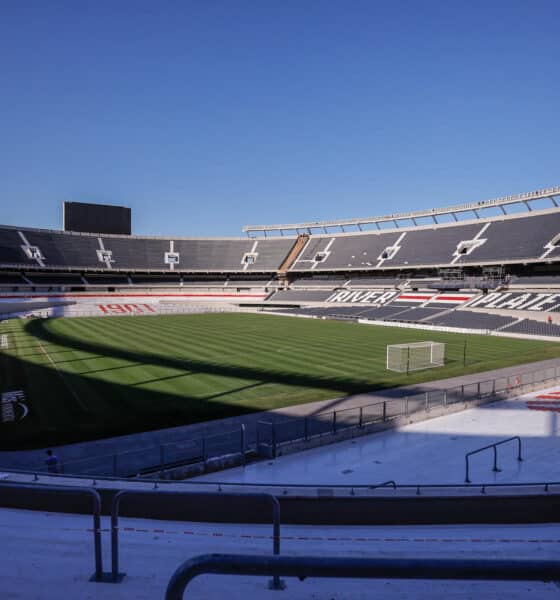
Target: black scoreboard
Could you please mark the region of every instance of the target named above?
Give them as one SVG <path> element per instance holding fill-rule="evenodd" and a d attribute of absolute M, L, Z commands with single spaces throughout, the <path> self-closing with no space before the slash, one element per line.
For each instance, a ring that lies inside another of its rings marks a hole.
<path fill-rule="evenodd" d="M 81 232 L 86 233 L 114 234 L 131 235 L 131 209 L 127 207 L 109 205 L 74 202 L 63 202 L 63 226 L 65 231 Z"/>

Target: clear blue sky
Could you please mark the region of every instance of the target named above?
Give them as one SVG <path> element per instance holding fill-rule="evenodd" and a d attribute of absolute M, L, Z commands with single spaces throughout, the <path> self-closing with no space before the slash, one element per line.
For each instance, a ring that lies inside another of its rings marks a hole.
<path fill-rule="evenodd" d="M 132 206 L 135 233 L 189 235 L 241 235 L 241 225 L 364 216 L 484 199 L 560 184 L 560 36 L 558 32 L 560 4 L 557 0 L 461 1 L 200 0 L 196 1 L 54 0 L 0 0 L 0 223 L 59 228 L 62 199 Z"/>

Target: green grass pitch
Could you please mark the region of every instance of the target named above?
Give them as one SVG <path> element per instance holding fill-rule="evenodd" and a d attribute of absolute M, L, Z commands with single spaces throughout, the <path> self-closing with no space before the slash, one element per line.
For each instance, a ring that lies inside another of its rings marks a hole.
<path fill-rule="evenodd" d="M 393 327 L 369 326 L 346 322 L 303 319 L 257 314 L 223 314 L 208 314 L 137 317 L 80 318 L 2 322 L 0 332 L 8 334 L 9 348 L 0 351 L 1 391 L 24 389 L 30 410 L 28 416 L 19 422 L 0 424 L 2 449 L 46 446 L 191 423 L 389 387 L 427 381 L 560 356 L 560 343 L 471 335 L 467 336 Z M 428 340 L 446 342 L 446 366 L 405 375 L 386 371 L 386 345 Z M 467 365 L 463 365 L 464 340 L 467 339 Z"/>

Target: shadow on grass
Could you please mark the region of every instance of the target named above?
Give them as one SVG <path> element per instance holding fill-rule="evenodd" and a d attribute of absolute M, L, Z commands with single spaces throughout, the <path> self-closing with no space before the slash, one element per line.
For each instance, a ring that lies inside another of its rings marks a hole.
<path fill-rule="evenodd" d="M 160 390 L 147 389 L 134 385 L 105 381 L 91 377 L 89 373 L 58 372 L 50 366 L 39 364 L 7 354 L 3 355 L 2 376 L 3 389 L 23 389 L 29 399 L 30 414 L 21 422 L 1 425 L 0 450 L 36 448 L 192 424 L 214 419 L 245 415 L 259 410 L 258 402 L 252 407 L 227 402 L 227 395 L 271 384 L 332 391 L 333 395 L 343 396 L 372 390 L 371 382 L 341 377 L 316 377 L 304 374 L 247 367 L 240 367 L 201 360 L 185 360 L 155 355 L 149 352 L 135 352 L 55 333 L 48 329 L 48 321 L 36 319 L 24 324 L 26 333 L 45 343 L 50 343 L 90 354 L 97 358 L 107 358 L 123 360 L 135 366 L 149 365 L 182 370 L 181 374 L 150 379 L 150 383 L 197 374 L 215 375 L 239 380 L 239 385 L 233 389 L 196 397 L 185 393 L 167 393 Z M 109 367 L 92 372 L 111 371 L 122 367 Z M 8 380 L 3 374 L 10 374 Z"/>
<path fill-rule="evenodd" d="M 409 384 L 408 394 L 420 393 L 428 389 L 425 384 L 415 382 L 403 377 L 401 381 L 374 384 L 370 381 L 347 377 L 314 376 L 309 374 L 246 366 L 241 367 L 196 359 L 185 360 L 168 356 L 155 355 L 147 351 L 132 351 L 53 332 L 49 327 L 49 321 L 31 320 L 24 325 L 26 333 L 40 340 L 92 355 L 96 358 L 107 358 L 128 361 L 132 366 L 151 365 L 184 371 L 180 374 L 151 379 L 151 383 L 197 374 L 206 374 L 239 380 L 234 389 L 210 393 L 203 397 L 143 388 L 133 385 L 93 378 L 89 373 L 59 373 L 50 366 L 38 364 L 6 355 L 7 362 L 1 371 L 10 374 L 6 389 L 24 389 L 30 400 L 30 415 L 20 423 L 1 426 L 0 450 L 42 447 L 192 424 L 210 420 L 245 415 L 262 410 L 256 402 L 249 406 L 227 401 L 227 395 L 269 384 L 328 391 L 333 399 L 329 406 L 322 405 L 318 412 L 336 408 L 347 395 L 385 390 L 382 395 L 387 398 L 402 396 L 404 392 L 396 387 Z M 462 360 L 446 360 L 446 365 L 459 366 Z M 93 372 L 108 371 L 122 367 L 107 367 Z M 76 394 L 82 401 L 83 409 L 75 399 Z M 435 371 L 429 374 L 438 377 Z"/>
<path fill-rule="evenodd" d="M 36 364 L 11 356 L 3 356 L 2 373 L 11 373 L 9 381 L 2 380 L 2 389 L 20 389 L 24 391 L 29 409 L 28 415 L 20 421 L 9 423 L 0 423 L 0 451 L 32 449 L 116 436 L 185 425 L 216 419 L 243 415 L 254 411 L 246 407 L 219 401 L 219 397 L 228 393 L 214 395 L 207 398 L 198 398 L 183 394 L 166 393 L 123 384 L 90 378 L 77 374 L 65 373 L 62 379 L 55 370 L 45 365 Z M 83 402 L 89 410 L 81 409 L 70 389 L 81 391 L 86 389 L 89 401 Z"/>
<path fill-rule="evenodd" d="M 371 381 L 351 378 L 347 377 L 315 376 L 302 373 L 265 369 L 249 366 L 242 367 L 196 359 L 181 359 L 144 352 L 133 351 L 81 339 L 51 331 L 45 321 L 37 319 L 26 323 L 25 328 L 28 334 L 46 342 L 109 358 L 123 360 L 133 363 L 148 364 L 161 367 L 185 370 L 195 374 L 202 373 L 211 375 L 249 380 L 265 383 L 330 390 L 336 393 L 350 394 L 371 391 L 373 387 Z M 376 389 L 395 386 L 395 383 L 377 385 Z"/>

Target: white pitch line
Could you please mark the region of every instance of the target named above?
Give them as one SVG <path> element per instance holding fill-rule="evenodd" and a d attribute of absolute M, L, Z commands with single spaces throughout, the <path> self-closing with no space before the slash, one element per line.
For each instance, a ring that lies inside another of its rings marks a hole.
<path fill-rule="evenodd" d="M 41 342 L 37 341 L 38 345 L 41 350 L 47 357 L 50 362 L 54 367 L 57 373 L 65 385 L 72 395 L 79 406 L 86 412 L 88 412 L 84 405 L 82 403 L 79 397 L 64 376 L 61 370 L 60 370 L 55 362 L 43 346 Z"/>

